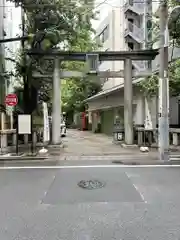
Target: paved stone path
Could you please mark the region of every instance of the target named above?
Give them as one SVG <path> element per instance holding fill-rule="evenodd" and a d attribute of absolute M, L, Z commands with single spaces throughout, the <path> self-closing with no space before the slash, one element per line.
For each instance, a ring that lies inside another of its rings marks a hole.
<path fill-rule="evenodd" d="M 103 134 L 94 134 L 88 131 L 83 131 L 68 129 L 67 134 L 67 136 L 63 139 L 64 147 L 63 151 L 61 151 L 61 155 L 60 159 L 63 160 L 73 160 L 71 159 L 78 160 L 81 158 L 81 160 L 89 159 L 87 160 L 100 160 L 100 159 L 104 160 L 108 160 L 111 158 L 114 160 L 118 160 L 122 158 L 131 158 L 131 159 L 136 156 L 137 157 L 141 157 L 145 158 L 146 157 L 157 158 L 157 151 L 153 150 L 149 153 L 142 153 L 140 152 L 138 147 L 132 148 L 122 148 L 120 144 L 115 144 L 112 137 L 107 136 Z"/>

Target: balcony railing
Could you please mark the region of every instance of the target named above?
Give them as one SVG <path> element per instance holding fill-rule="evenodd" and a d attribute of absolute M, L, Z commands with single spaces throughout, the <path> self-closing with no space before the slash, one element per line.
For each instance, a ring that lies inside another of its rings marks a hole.
<path fill-rule="evenodd" d="M 127 28 L 125 30 L 125 37 L 129 35 L 136 41 L 139 43 L 142 43 L 144 40 L 144 29 L 138 27 L 134 24 L 128 21 L 127 24 Z"/>
<path fill-rule="evenodd" d="M 139 2 L 137 3 L 136 4 L 136 0 L 134 1 L 134 3 L 129 0 L 127 0 L 124 5 L 124 12 L 127 12 L 129 10 L 139 15 L 145 14 L 144 13 L 144 0 L 141 1 L 143 2 L 142 3 L 140 2 L 141 0 L 137 0 Z"/>

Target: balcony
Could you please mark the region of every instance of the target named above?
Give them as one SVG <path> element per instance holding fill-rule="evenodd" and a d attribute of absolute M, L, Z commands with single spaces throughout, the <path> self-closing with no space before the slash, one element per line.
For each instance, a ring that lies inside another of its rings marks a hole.
<path fill-rule="evenodd" d="M 144 2 L 143 0 L 141 4 L 139 0 L 138 3 L 134 3 L 129 0 L 127 0 L 125 4 L 124 5 L 124 13 L 127 13 L 125 12 L 130 11 L 138 15 L 143 15 L 144 13 Z"/>
<path fill-rule="evenodd" d="M 125 30 L 125 37 L 129 36 L 137 42 L 139 43 L 143 43 L 144 39 L 144 31 L 143 29 L 138 27 L 134 24 L 128 21 L 127 24 L 127 28 Z"/>

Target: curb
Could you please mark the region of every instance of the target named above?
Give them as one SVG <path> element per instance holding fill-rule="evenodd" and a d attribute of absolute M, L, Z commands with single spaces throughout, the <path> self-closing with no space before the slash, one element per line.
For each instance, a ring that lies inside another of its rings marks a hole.
<path fill-rule="evenodd" d="M 0 167 L 6 167 L 4 166 L 8 167 L 15 166 L 19 167 L 18 166 L 22 167 L 31 166 L 55 166 L 59 164 L 59 161 L 54 159 L 46 158 L 48 159 L 29 159 L 23 160 L 25 159 L 18 160 L 20 159 L 15 159 L 11 160 L 11 159 L 0 160 Z"/>
<path fill-rule="evenodd" d="M 21 155 L 23 156 L 4 156 L 0 157 L 0 162 L 3 161 L 24 161 L 31 160 L 35 161 L 36 160 L 44 160 L 49 158 L 49 156 L 27 156 Z"/>
<path fill-rule="evenodd" d="M 171 161 L 171 160 L 167 162 L 165 161 L 153 160 L 155 161 L 125 161 L 127 162 L 123 161 L 112 161 L 113 164 L 116 164 L 119 165 L 117 164 L 121 165 L 119 164 L 124 165 L 155 165 L 153 166 L 158 165 L 180 165 L 180 160 L 178 161 Z"/>

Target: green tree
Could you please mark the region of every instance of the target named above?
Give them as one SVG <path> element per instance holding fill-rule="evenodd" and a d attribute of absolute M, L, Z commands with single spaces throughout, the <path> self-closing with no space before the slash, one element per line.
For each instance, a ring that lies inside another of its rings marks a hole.
<path fill-rule="evenodd" d="M 174 61 L 170 61 L 168 70 L 169 76 L 170 96 L 175 96 L 179 95 L 180 91 L 180 59 L 178 59 Z M 158 92 L 158 76 L 157 74 L 153 74 L 152 76 L 146 78 L 139 83 L 137 84 L 140 88 L 144 94 L 149 96 L 156 95 Z M 171 38 L 171 47 L 173 48 L 172 55 L 173 56 L 174 47 L 179 47 L 180 45 L 180 14 L 179 17 L 173 21 L 171 21 L 171 25 L 169 25 L 169 31 Z M 152 27 L 153 34 L 151 35 L 158 36 L 158 38 L 156 37 L 153 40 L 153 44 L 158 40 L 159 36 L 159 18 L 157 15 L 154 19 L 153 28 Z M 180 5 L 178 1 L 173 0 L 168 2 L 169 8 L 170 9 L 171 9 L 176 6 Z"/>
<path fill-rule="evenodd" d="M 25 0 L 23 1 L 15 0 L 16 4 L 20 3 L 25 10 L 26 17 L 25 26 L 25 35 L 29 35 L 29 40 L 25 44 L 25 49 L 40 50 L 46 50 L 55 48 L 59 48 L 68 50 L 72 49 L 71 46 L 75 46 L 75 44 L 80 35 L 83 37 L 82 29 L 87 32 L 90 36 L 93 31 L 90 20 L 95 17 L 94 15 L 92 7 L 87 7 L 82 0 L 76 1 L 55 0 L 53 3 L 49 0 Z M 51 93 L 47 91 L 47 84 L 42 78 L 38 79 L 33 77 L 33 73 L 38 72 L 42 74 L 52 74 L 53 64 L 53 60 L 47 60 L 43 57 L 36 56 L 32 58 L 26 56 L 25 56 L 25 52 L 21 49 L 20 53 L 20 57 L 17 64 L 17 73 L 20 77 L 24 76 L 23 89 L 24 87 L 24 97 L 23 101 L 25 101 L 24 110 L 28 109 L 30 106 L 30 97 L 27 97 L 30 89 L 33 84 L 40 93 L 40 98 L 43 100 L 49 100 Z M 52 81 L 52 79 L 48 79 L 46 80 Z M 83 44 L 83 38 L 82 40 L 82 46 Z M 26 57 L 26 61 L 23 60 Z"/>
<path fill-rule="evenodd" d="M 84 110 L 86 106 L 84 102 L 85 99 L 97 93 L 101 88 L 100 82 L 98 77 L 94 75 L 94 77 L 86 75 L 85 77 L 76 79 L 66 79 L 63 81 L 62 88 L 62 94 L 63 110 L 68 113 L 69 112 L 73 113 L 75 111 L 84 111 Z M 82 25 L 78 30 L 78 36 L 75 41 L 71 42 L 70 46 L 69 44 L 69 49 L 72 51 L 88 52 L 93 51 L 98 47 L 94 39 L 94 41 L 93 41 L 91 36 L 91 32 L 88 28 L 84 28 Z M 81 71 L 85 73 L 86 69 L 86 65 L 85 63 L 75 62 L 65 62 L 64 66 L 64 69 Z"/>

